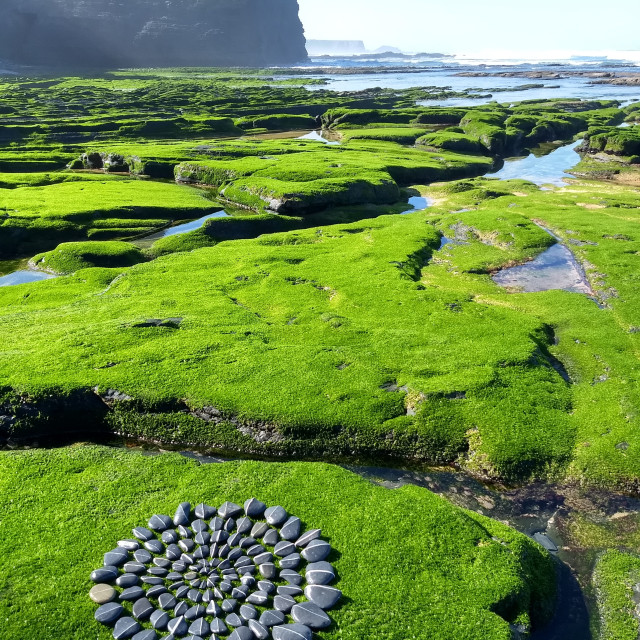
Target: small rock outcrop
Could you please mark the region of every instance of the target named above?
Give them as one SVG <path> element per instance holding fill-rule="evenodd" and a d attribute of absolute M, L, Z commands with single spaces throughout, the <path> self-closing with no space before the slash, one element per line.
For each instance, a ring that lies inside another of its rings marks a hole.
<path fill-rule="evenodd" d="M 307 58 L 303 28 L 299 18 L 298 0 L 151 0 L 3 0 L 0 4 L 0 59 L 15 64 L 75 68 L 103 68 L 145 66 L 259 66 L 296 63 Z"/>

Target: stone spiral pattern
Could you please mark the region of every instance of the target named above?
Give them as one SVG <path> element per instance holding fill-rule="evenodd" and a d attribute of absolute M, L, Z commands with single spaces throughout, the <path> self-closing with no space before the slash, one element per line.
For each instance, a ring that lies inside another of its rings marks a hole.
<path fill-rule="evenodd" d="M 115 640 L 174 640 L 180 638 L 197 640 L 311 640 L 313 632 L 329 627 L 333 623 L 326 611 L 336 606 L 342 597 L 341 591 L 330 584 L 336 580 L 335 570 L 327 560 L 332 547 L 323 540 L 319 529 L 303 532 L 300 519 L 289 515 L 282 506 L 269 507 L 253 497 L 242 506 L 227 501 L 217 509 L 202 503 L 193 509 L 189 503 L 180 504 L 174 517 L 153 515 L 146 526 L 133 529 L 134 538 L 119 541 L 117 547 L 104 555 L 104 566 L 92 572 L 91 579 L 95 584 L 90 592 L 91 599 L 100 605 L 95 614 L 96 621 L 113 627 Z"/>

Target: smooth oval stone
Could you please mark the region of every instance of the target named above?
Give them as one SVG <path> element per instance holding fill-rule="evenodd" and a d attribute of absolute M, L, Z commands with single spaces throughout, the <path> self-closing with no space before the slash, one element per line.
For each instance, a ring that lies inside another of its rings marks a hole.
<path fill-rule="evenodd" d="M 177 602 L 176 597 L 169 593 L 165 593 L 160 596 L 158 601 L 161 608 L 165 610 L 171 609 L 175 607 Z"/>
<path fill-rule="evenodd" d="M 174 526 L 173 520 L 169 516 L 156 514 L 152 516 L 148 523 L 149 528 L 155 531 L 161 532 L 170 528 Z"/>
<path fill-rule="evenodd" d="M 118 541 L 117 545 L 122 548 L 128 551 L 134 551 L 140 548 L 139 541 L 126 539 L 127 540 L 122 540 Z"/>
<path fill-rule="evenodd" d="M 212 519 L 211 520 L 209 524 L 211 530 L 214 531 L 218 531 L 223 529 L 224 527 L 224 521 L 221 517 L 217 516 Z"/>
<path fill-rule="evenodd" d="M 210 550 L 209 546 L 205 545 L 201 545 L 194 553 L 194 558 L 197 559 L 204 559 L 208 557 L 209 557 Z"/>
<path fill-rule="evenodd" d="M 238 558 L 234 564 L 235 569 L 245 566 L 251 566 L 252 560 L 246 556 L 242 556 Z M 266 562 L 270 562 L 273 560 L 273 556 L 270 554 L 268 554 L 263 557 L 264 553 L 259 556 L 256 556 L 253 561 L 259 564 Z M 258 561 L 262 557 L 263 562 Z"/>
<path fill-rule="evenodd" d="M 165 577 L 167 576 L 169 572 L 167 569 L 153 566 L 148 569 L 148 574 L 152 576 L 159 577 Z"/>
<path fill-rule="evenodd" d="M 296 547 L 292 542 L 286 541 L 282 541 L 275 544 L 274 552 L 277 556 L 284 557 L 296 552 Z"/>
<path fill-rule="evenodd" d="M 284 540 L 292 541 L 298 539 L 300 535 L 301 527 L 301 522 L 299 518 L 295 517 L 290 517 L 280 529 L 280 537 Z"/>
<path fill-rule="evenodd" d="M 148 599 L 149 598 L 140 598 L 134 603 L 133 610 L 133 615 L 136 619 L 141 620 L 145 620 L 150 617 L 154 610 L 154 607 Z"/>
<path fill-rule="evenodd" d="M 227 539 L 228 541 L 229 536 L 228 532 L 227 532 L 223 530 L 216 530 L 211 537 L 211 542 L 216 543 L 222 543 L 226 542 Z"/>
<path fill-rule="evenodd" d="M 299 565 L 301 561 L 300 554 L 296 553 L 292 553 L 281 559 L 279 564 L 282 569 L 296 569 Z"/>
<path fill-rule="evenodd" d="M 285 613 L 288 613 L 296 603 L 296 602 L 292 597 L 284 595 L 276 595 L 274 598 L 274 608 Z"/>
<path fill-rule="evenodd" d="M 115 567 L 119 567 L 125 564 L 129 559 L 129 552 L 125 549 L 119 547 L 105 554 L 104 555 L 104 566 Z"/>
<path fill-rule="evenodd" d="M 158 636 L 156 632 L 153 630 L 146 629 L 148 630 L 143 630 L 139 632 L 133 636 L 132 640 L 157 640 Z"/>
<path fill-rule="evenodd" d="M 223 635 L 228 632 L 228 628 L 222 619 L 216 617 L 211 621 L 210 625 L 210 629 L 212 634 L 219 635 Z"/>
<path fill-rule="evenodd" d="M 318 585 L 308 585 L 304 591 L 305 596 L 312 602 L 317 605 L 322 609 L 329 609 L 335 605 L 341 597 L 342 593 L 340 590 L 330 586 Z"/>
<path fill-rule="evenodd" d="M 282 625 L 273 628 L 272 632 L 274 640 L 312 640 L 312 632 L 310 628 L 305 625 L 294 623 L 295 624 Z"/>
<path fill-rule="evenodd" d="M 197 505 L 194 511 L 196 518 L 201 519 L 208 520 L 212 518 L 216 513 L 216 509 L 204 503 L 199 503 L 201 504 Z"/>
<path fill-rule="evenodd" d="M 125 564 L 123 568 L 126 573 L 131 573 L 139 575 L 146 573 L 147 568 L 144 564 L 137 562 L 132 561 Z"/>
<path fill-rule="evenodd" d="M 165 552 L 165 546 L 160 540 L 154 539 L 148 541 L 144 543 L 144 547 L 149 551 L 156 554 L 160 554 Z"/>
<path fill-rule="evenodd" d="M 322 609 L 312 602 L 295 603 L 291 611 L 291 615 L 295 622 L 305 625 L 312 629 L 323 629 L 331 626 L 331 619 Z"/>
<path fill-rule="evenodd" d="M 188 632 L 193 635 L 203 637 L 209 633 L 210 629 L 209 623 L 202 617 L 200 617 L 193 622 L 189 627 Z"/>
<path fill-rule="evenodd" d="M 279 526 L 283 524 L 287 519 L 288 515 L 286 511 L 282 506 L 278 506 L 267 508 L 264 515 L 267 522 L 271 525 L 275 526 Z"/>
<path fill-rule="evenodd" d="M 178 581 L 182 581 L 185 576 L 182 574 L 178 572 L 172 571 L 167 574 L 166 579 L 173 582 Z"/>
<path fill-rule="evenodd" d="M 281 625 L 285 620 L 285 616 L 283 612 L 276 610 L 266 610 L 261 614 L 259 621 L 263 626 L 268 627 L 272 627 L 277 625 Z"/>
<path fill-rule="evenodd" d="M 121 593 L 119 597 L 120 601 L 134 601 L 144 596 L 144 591 L 140 586 L 135 586 L 124 589 Z"/>
<path fill-rule="evenodd" d="M 239 628 L 235 629 L 229 637 L 229 640 L 255 640 L 253 633 L 248 627 L 240 626 Z"/>
<path fill-rule="evenodd" d="M 94 615 L 96 621 L 106 625 L 111 625 L 121 616 L 124 610 L 123 605 L 113 602 L 99 606 Z"/>
<path fill-rule="evenodd" d="M 151 540 L 154 536 L 153 532 L 148 529 L 144 527 L 136 527 L 133 531 L 133 535 L 140 540 L 144 542 Z"/>
<path fill-rule="evenodd" d="M 123 617 L 116 622 L 113 634 L 114 640 L 124 640 L 132 637 L 141 630 L 140 624 L 137 621 L 130 617 Z"/>
<path fill-rule="evenodd" d="M 234 518 L 229 518 L 226 522 L 224 526 L 225 530 L 230 533 L 235 530 L 236 526 L 236 522 Z"/>
<path fill-rule="evenodd" d="M 231 613 L 235 608 L 237 604 L 237 600 L 232 598 L 224 599 L 221 605 L 222 610 L 227 613 Z"/>
<path fill-rule="evenodd" d="M 143 576 L 141 579 L 143 583 L 154 586 L 158 586 L 163 584 L 164 580 L 160 577 L 156 576 Z"/>
<path fill-rule="evenodd" d="M 165 611 L 159 610 L 155 610 L 150 617 L 150 622 L 152 626 L 156 629 L 162 630 L 166 628 L 168 624 L 169 620 L 169 614 Z"/>
<path fill-rule="evenodd" d="M 201 605 L 195 605 L 187 610 L 184 614 L 185 618 L 189 621 L 193 621 L 206 615 L 206 609 Z"/>
<path fill-rule="evenodd" d="M 170 560 L 177 560 L 181 557 L 182 551 L 178 545 L 174 544 L 169 544 L 166 550 L 166 557 Z"/>
<path fill-rule="evenodd" d="M 176 530 L 170 529 L 162 532 L 161 539 L 165 544 L 174 544 L 179 540 L 179 536 Z"/>
<path fill-rule="evenodd" d="M 333 581 L 336 577 L 335 570 L 331 564 L 327 562 L 320 562 L 316 563 L 308 564 L 306 571 L 306 581 L 311 585 L 317 584 L 318 585 L 326 585 Z"/>
<path fill-rule="evenodd" d="M 251 518 L 260 518 L 264 514 L 266 507 L 264 503 L 260 501 L 255 498 L 251 498 L 244 502 L 244 513 Z"/>
<path fill-rule="evenodd" d="M 237 548 L 233 549 L 232 549 L 228 555 L 228 559 L 232 561 L 237 559 L 243 556 L 243 553 L 241 549 Z"/>
<path fill-rule="evenodd" d="M 197 519 L 191 523 L 191 527 L 196 534 L 203 531 L 207 531 L 209 528 L 208 524 L 203 520 L 201 519 Z"/>
<path fill-rule="evenodd" d="M 224 519 L 233 518 L 242 514 L 244 510 L 240 506 L 232 502 L 226 501 L 218 510 L 218 515 Z"/>
<path fill-rule="evenodd" d="M 263 577 L 269 579 L 273 579 L 277 577 L 277 569 L 274 563 L 266 563 L 258 567 L 260 572 Z"/>
<path fill-rule="evenodd" d="M 177 604 L 174 610 L 174 617 L 186 616 L 186 614 L 189 610 L 189 606 L 186 602 L 182 601 Z"/>
<path fill-rule="evenodd" d="M 257 610 L 250 604 L 243 604 L 240 608 L 239 612 L 242 618 L 248 621 L 248 620 L 257 619 L 259 615 Z"/>
<path fill-rule="evenodd" d="M 193 532 L 185 526 L 181 525 L 182 526 L 178 526 L 177 531 L 179 535 L 183 538 L 188 539 L 193 537 Z"/>
<path fill-rule="evenodd" d="M 126 588 L 138 585 L 140 582 L 139 576 L 132 573 L 125 573 L 117 578 L 116 583 L 119 587 Z"/>
<path fill-rule="evenodd" d="M 261 554 L 265 552 L 265 548 L 261 545 L 257 544 L 252 546 L 247 550 L 247 554 L 250 556 L 256 556 Z"/>
<path fill-rule="evenodd" d="M 275 546 L 279 542 L 280 538 L 279 533 L 275 529 L 271 529 L 267 531 L 263 537 L 263 542 L 270 546 Z"/>
<path fill-rule="evenodd" d="M 195 543 L 199 545 L 208 545 L 210 541 L 211 537 L 210 533 L 207 531 L 202 531 L 197 534 L 194 540 Z"/>
<path fill-rule="evenodd" d="M 97 584 L 90 590 L 89 594 L 90 598 L 97 604 L 105 604 L 110 602 L 115 599 L 117 594 L 114 588 L 106 584 Z"/>
<path fill-rule="evenodd" d="M 297 539 L 295 543 L 297 547 L 303 547 L 310 543 L 313 540 L 318 539 L 321 535 L 321 529 L 315 529 L 307 532 Z"/>
<path fill-rule="evenodd" d="M 259 606 L 263 606 L 267 604 L 269 598 L 268 594 L 262 591 L 257 591 L 247 596 L 246 602 L 255 605 Z"/>
<path fill-rule="evenodd" d="M 254 574 L 256 569 L 254 566 L 246 566 L 244 567 L 240 567 L 237 572 L 243 576 L 250 574 Z"/>
<path fill-rule="evenodd" d="M 269 637 L 269 633 L 268 629 L 259 622 L 255 620 L 249 620 L 247 625 L 257 639 L 258 640 L 267 640 Z"/>
<path fill-rule="evenodd" d="M 184 525 L 188 525 L 191 520 L 190 518 L 191 512 L 191 504 L 188 502 L 182 502 L 178 507 L 176 511 L 173 519 L 173 523 L 175 526 Z M 196 517 L 199 517 L 196 513 Z"/>
<path fill-rule="evenodd" d="M 165 558 L 159 557 L 157 557 L 153 559 L 153 564 L 158 567 L 165 569 L 170 569 L 172 563 L 168 560 Z"/>
<path fill-rule="evenodd" d="M 259 538 L 263 536 L 270 529 L 268 524 L 263 522 L 259 522 L 254 524 L 251 530 L 251 536 L 255 538 Z"/>
<path fill-rule="evenodd" d="M 224 620 L 228 627 L 239 627 L 244 624 L 244 620 L 234 613 L 230 613 Z"/>
<path fill-rule="evenodd" d="M 268 594 L 270 594 L 276 591 L 276 588 L 274 584 L 269 580 L 262 580 L 258 582 L 258 588 L 262 591 Z"/>
<path fill-rule="evenodd" d="M 252 520 L 248 517 L 243 517 L 237 520 L 237 532 L 241 534 L 247 533 L 252 530 L 253 524 Z"/>
<path fill-rule="evenodd" d="M 292 585 L 300 585 L 304 580 L 302 576 L 297 572 L 293 570 L 287 569 L 283 569 L 280 573 L 280 578 Z"/>
<path fill-rule="evenodd" d="M 239 545 L 242 550 L 247 549 L 257 544 L 257 540 L 251 536 L 245 537 L 240 536 L 239 541 Z M 231 539 L 229 540 L 230 544 L 231 544 Z M 236 534 L 239 535 L 241 534 Z"/>
<path fill-rule="evenodd" d="M 303 592 L 301 588 L 297 586 L 278 586 L 277 591 L 278 595 L 288 596 L 295 597 L 303 594 Z"/>
<path fill-rule="evenodd" d="M 136 561 L 144 564 L 152 562 L 153 556 L 145 549 L 140 549 L 134 552 L 134 558 Z"/>
<path fill-rule="evenodd" d="M 181 586 L 177 588 L 175 593 L 176 597 L 176 598 L 181 599 L 187 597 L 188 594 L 190 590 L 189 586 L 183 585 L 181 585 Z"/>
<path fill-rule="evenodd" d="M 308 562 L 313 563 L 325 560 L 331 552 L 331 546 L 325 541 L 317 539 L 310 542 L 302 551 L 302 555 Z"/>
<path fill-rule="evenodd" d="M 244 539 L 242 535 L 240 533 L 236 533 L 232 535 L 231 535 L 228 541 L 228 544 L 232 547 L 236 547 L 241 544 L 241 543 Z"/>
<path fill-rule="evenodd" d="M 157 599 L 161 595 L 168 592 L 167 591 L 166 587 L 162 585 L 157 585 L 151 587 L 147 592 L 147 597 Z"/>
<path fill-rule="evenodd" d="M 201 602 L 202 600 L 202 594 L 199 590 L 195 589 L 190 589 L 187 594 L 188 599 L 197 604 Z"/>
<path fill-rule="evenodd" d="M 176 636 L 184 636 L 188 631 L 188 626 L 187 622 L 183 616 L 180 616 L 169 621 L 168 626 L 169 632 Z"/>

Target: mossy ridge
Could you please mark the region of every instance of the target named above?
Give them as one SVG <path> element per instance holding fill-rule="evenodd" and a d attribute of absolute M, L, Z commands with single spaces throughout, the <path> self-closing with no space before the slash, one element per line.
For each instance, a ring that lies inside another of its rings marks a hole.
<path fill-rule="evenodd" d="M 598 640 L 636 640 L 640 631 L 640 623 L 635 612 L 634 589 L 640 582 L 640 557 L 635 554 L 614 550 L 608 550 L 601 555 L 597 562 L 593 577 L 593 585 L 596 591 L 600 621 L 600 629 Z"/>
<path fill-rule="evenodd" d="M 94 604 L 87 598 L 89 572 L 102 564 L 102 554 L 134 527 L 145 523 L 153 513 L 172 512 L 180 501 L 219 503 L 231 499 L 241 503 L 253 494 L 270 504 L 280 504 L 300 517 L 307 526 L 320 528 L 336 550 L 331 558 L 339 574 L 339 586 L 345 595 L 345 604 L 331 613 L 336 623 L 322 635 L 329 638 L 369 639 L 373 627 L 378 637 L 394 640 L 411 636 L 434 639 L 510 640 L 510 623 L 540 627 L 552 609 L 556 582 L 552 561 L 536 543 L 504 525 L 459 508 L 424 489 L 408 486 L 394 492 L 374 485 L 341 468 L 325 464 L 294 463 L 272 464 L 250 462 L 203 465 L 175 454 L 153 457 L 98 447 L 78 446 L 60 450 L 0 453 L 3 525 L 13 551 L 1 557 L 0 586 L 7 595 L 0 604 L 6 630 L 17 638 L 35 632 L 50 638 L 111 638 L 111 632 L 93 621 Z M 21 568 L 32 561 L 33 548 L 46 548 L 39 571 L 49 576 L 35 593 L 31 576 Z M 16 615 L 9 603 L 19 602 L 33 613 L 28 617 Z M 41 530 L 35 524 L 44 520 L 61 524 Z"/>
<path fill-rule="evenodd" d="M 64 241 L 109 240 L 135 236 L 165 226 L 175 219 L 200 217 L 215 206 L 202 190 L 177 185 L 118 178 L 113 176 L 102 176 L 100 180 L 89 174 L 80 174 L 79 179 L 58 181 L 52 180 L 43 186 L 16 186 L 10 189 L 0 189 L 0 251 L 6 256 L 31 256 L 40 251 L 51 249 Z"/>
<path fill-rule="evenodd" d="M 44 349 L 63 339 L 65 352 L 77 365 L 53 374 L 55 384 L 69 390 L 97 386 L 125 391 L 142 404 L 122 405 L 120 429 L 142 437 L 179 439 L 184 428 L 192 435 L 195 417 L 168 417 L 161 405 L 183 396 L 193 412 L 211 405 L 242 427 L 265 422 L 276 426 L 277 442 L 269 445 L 270 451 L 317 455 L 333 444 L 337 453 L 384 454 L 447 462 L 466 452 L 472 438 L 476 461 L 483 456 L 489 461 L 485 472 L 510 477 L 537 476 L 569 461 L 575 437 L 567 416 L 571 398 L 567 385 L 539 351 L 550 348 L 552 339 L 542 321 L 510 309 L 475 304 L 467 292 L 416 286 L 421 267 L 440 243 L 440 234 L 419 214 L 406 217 L 384 217 L 359 223 L 218 244 L 215 248 L 171 256 L 129 270 L 98 297 L 81 272 L 55 289 L 48 282 L 25 302 L 34 309 L 65 296 L 64 289 L 87 300 L 82 315 L 93 314 L 95 326 L 80 344 L 68 339 L 76 311 L 62 303 L 57 312 L 47 311 L 52 324 Z M 185 317 L 179 329 L 135 329 L 144 318 Z M 6 381 L 15 388 L 33 388 L 33 376 L 25 377 L 4 358 Z M 16 323 L 14 292 L 1 292 L 7 326 Z M 478 414 L 487 416 L 480 443 L 466 433 L 476 425 Z M 240 449 L 260 450 L 260 435 L 252 430 Z M 173 291 L 164 303 L 154 293 L 158 277 Z M 449 334 L 462 338 L 443 352 L 440 336 Z M 149 385 L 149 374 L 138 375 L 154 361 L 154 377 L 164 383 Z M 531 249 L 528 245 L 509 247 L 507 254 L 515 257 Z M 128 361 L 127 367 L 104 365 L 108 344 L 109 363 Z M 237 438 L 226 441 L 212 443 L 238 449 Z M 212 321 L 219 329 L 213 344 L 209 341 Z M 54 328 L 64 315 L 65 337 Z M 91 359 L 82 355 L 87 344 L 93 344 Z M 28 321 L 21 298 L 19 316 Z M 343 257 L 339 265 L 330 258 L 337 252 Z M 47 388 L 46 373 L 37 386 Z M 25 325 L 24 339 L 33 334 Z M 523 385 L 528 400 L 522 403 Z M 443 432 L 443 424 L 456 426 Z M 178 364 L 170 353 L 180 354 Z M 496 345 L 496 331 L 503 341 Z"/>
<path fill-rule="evenodd" d="M 30 266 L 51 273 L 63 275 L 70 274 L 80 270 L 94 267 L 109 268 L 128 267 L 145 261 L 145 257 L 139 249 L 126 242 L 108 241 L 97 242 L 62 243 L 54 250 L 36 255 L 30 262 Z"/>

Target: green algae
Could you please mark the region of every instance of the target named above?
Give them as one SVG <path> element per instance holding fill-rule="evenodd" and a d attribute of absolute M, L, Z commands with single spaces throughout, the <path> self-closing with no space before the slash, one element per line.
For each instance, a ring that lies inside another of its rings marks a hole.
<path fill-rule="evenodd" d="M 378 487 L 339 467 L 323 464 L 296 463 L 274 464 L 251 462 L 203 465 L 174 453 L 156 457 L 97 447 L 77 446 L 60 450 L 0 453 L 0 491 L 4 532 L 13 551 L 0 557 L 0 587 L 7 596 L 0 601 L 5 631 L 18 638 L 35 632 L 54 640 L 70 637 L 108 639 L 112 632 L 92 619 L 95 607 L 88 597 L 90 572 L 102 564 L 102 555 L 154 513 L 172 513 L 180 502 L 220 504 L 228 499 L 241 503 L 253 495 L 270 504 L 281 504 L 307 526 L 320 528 L 335 550 L 330 558 L 337 571 L 344 604 L 330 612 L 335 624 L 321 634 L 327 638 L 365 639 L 375 627 L 377 637 L 392 640 L 413 636 L 436 639 L 507 640 L 511 637 L 510 623 L 536 628 L 544 623 L 553 608 L 555 572 L 550 558 L 536 543 L 506 526 L 478 514 L 460 509 L 425 489 L 408 486 L 394 492 Z M 33 572 L 24 571 L 25 564 L 33 567 L 33 553 L 40 550 L 37 573 L 49 577 L 33 590 Z M 17 606 L 33 615 L 18 614 Z M 381 524 L 380 513 L 384 513 L 387 524 Z"/>
<path fill-rule="evenodd" d="M 144 261 L 145 257 L 139 249 L 126 242 L 108 241 L 97 242 L 88 242 L 66 243 L 61 244 L 54 250 L 36 255 L 29 263 L 35 268 L 56 274 L 64 275 L 73 273 L 79 270 L 95 267 L 107 268 L 128 267 Z"/>
<path fill-rule="evenodd" d="M 599 640 L 635 640 L 638 636 L 640 625 L 635 610 L 637 599 L 637 586 L 640 582 L 640 557 L 634 554 L 613 550 L 609 550 L 602 554 L 598 560 L 594 574 L 593 582 L 597 594 L 601 625 L 599 636 Z"/>

